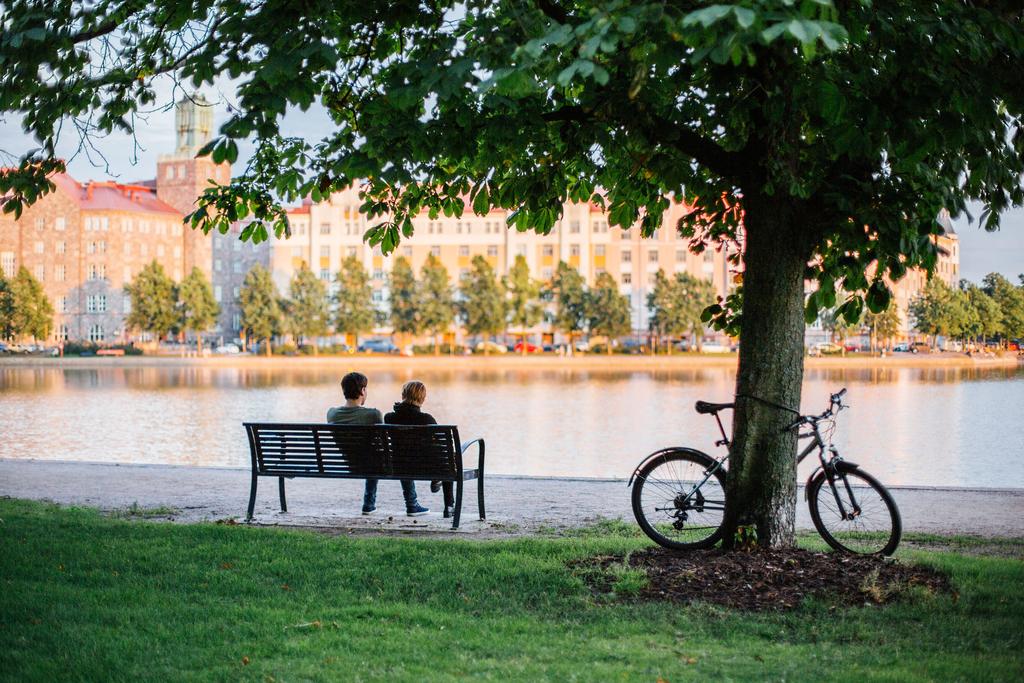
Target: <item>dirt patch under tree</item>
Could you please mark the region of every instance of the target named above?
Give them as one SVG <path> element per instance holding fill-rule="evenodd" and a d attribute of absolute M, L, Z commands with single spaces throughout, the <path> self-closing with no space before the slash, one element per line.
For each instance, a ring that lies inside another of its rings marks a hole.
<path fill-rule="evenodd" d="M 598 594 L 623 594 L 635 599 L 680 602 L 707 602 L 750 611 L 788 610 L 798 606 L 808 597 L 821 597 L 838 606 L 890 603 L 914 589 L 957 597 L 947 575 L 929 567 L 905 564 L 888 558 L 808 551 L 800 549 L 773 549 L 728 553 L 718 550 L 677 552 L 654 548 L 631 553 L 625 560 L 622 556 L 599 556 L 573 562 L 570 567 Z M 636 590 L 621 591 L 617 584 L 624 571 L 640 570 L 646 574 L 646 584 Z"/>

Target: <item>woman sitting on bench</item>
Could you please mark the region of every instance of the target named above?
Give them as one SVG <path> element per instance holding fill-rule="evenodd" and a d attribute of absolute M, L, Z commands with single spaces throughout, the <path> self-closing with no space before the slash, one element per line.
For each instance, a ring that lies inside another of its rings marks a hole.
<path fill-rule="evenodd" d="M 387 413 L 384 417 L 384 424 L 407 425 L 433 425 L 438 423 L 432 415 L 421 410 L 426 398 L 426 387 L 422 382 L 413 380 L 404 384 L 402 390 L 402 401 L 394 404 L 393 412 Z M 445 518 L 451 515 L 454 504 L 453 486 L 452 482 L 441 482 L 433 481 L 430 486 L 431 491 L 435 493 L 443 488 L 444 512 Z"/>

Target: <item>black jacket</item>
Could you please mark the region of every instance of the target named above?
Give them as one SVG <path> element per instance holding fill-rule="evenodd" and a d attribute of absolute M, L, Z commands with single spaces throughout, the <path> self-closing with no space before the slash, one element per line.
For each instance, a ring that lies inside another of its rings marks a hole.
<path fill-rule="evenodd" d="M 407 425 L 430 425 L 437 424 L 436 419 L 431 415 L 422 411 L 420 407 L 413 404 L 402 402 L 394 403 L 394 411 L 387 413 L 384 417 L 384 423 L 388 424 Z"/>

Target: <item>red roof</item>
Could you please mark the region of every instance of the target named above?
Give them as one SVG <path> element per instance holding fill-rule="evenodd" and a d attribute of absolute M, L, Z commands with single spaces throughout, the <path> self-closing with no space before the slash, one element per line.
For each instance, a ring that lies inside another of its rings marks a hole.
<path fill-rule="evenodd" d="M 179 211 L 158 198 L 155 190 L 147 184 L 122 184 L 111 181 L 91 182 L 82 184 L 66 174 L 55 174 L 50 177 L 58 187 L 76 201 L 82 210 L 96 210 L 119 211 L 182 215 Z"/>

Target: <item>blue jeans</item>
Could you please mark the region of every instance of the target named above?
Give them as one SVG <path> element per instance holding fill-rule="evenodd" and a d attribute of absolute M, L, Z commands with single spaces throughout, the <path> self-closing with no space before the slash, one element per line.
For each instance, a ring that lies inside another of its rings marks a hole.
<path fill-rule="evenodd" d="M 363 507 L 365 509 L 376 508 L 376 498 L 378 479 L 366 479 L 365 484 Z M 407 509 L 409 509 L 417 505 L 418 501 L 415 486 L 413 480 L 400 480 L 401 485 Z"/>

